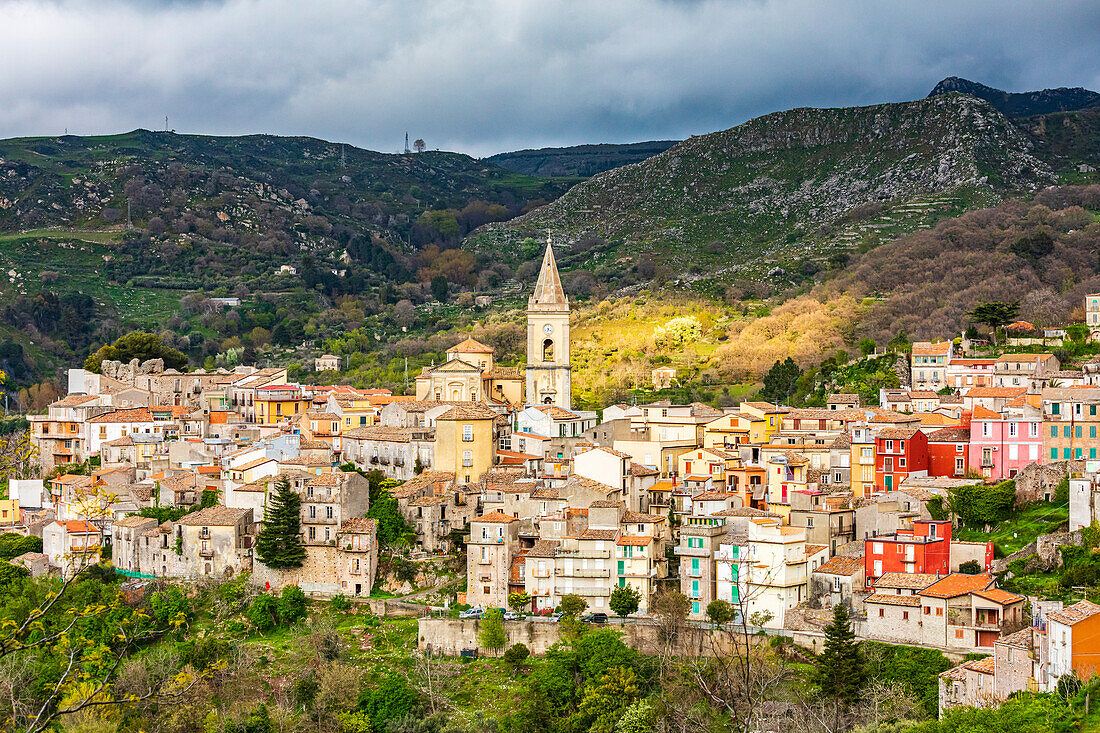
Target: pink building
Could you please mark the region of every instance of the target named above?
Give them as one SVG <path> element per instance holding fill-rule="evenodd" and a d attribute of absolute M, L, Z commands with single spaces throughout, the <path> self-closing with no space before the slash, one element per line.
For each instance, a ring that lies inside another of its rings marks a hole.
<path fill-rule="evenodd" d="M 1003 415 L 977 405 L 973 412 L 970 429 L 969 457 L 968 463 L 970 468 L 980 471 L 984 479 L 1001 480 L 1013 478 L 1020 469 L 1029 464 L 1042 461 L 1042 450 L 1041 417 L 1028 411 L 1013 411 Z"/>

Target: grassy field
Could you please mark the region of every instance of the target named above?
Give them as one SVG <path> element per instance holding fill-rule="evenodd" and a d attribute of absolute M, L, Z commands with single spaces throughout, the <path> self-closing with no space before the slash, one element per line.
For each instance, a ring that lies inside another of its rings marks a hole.
<path fill-rule="evenodd" d="M 1008 520 L 997 525 L 988 533 L 966 528 L 959 528 L 953 533 L 956 539 L 964 541 L 984 542 L 992 540 L 1004 556 L 1019 550 L 1036 539 L 1039 535 L 1053 532 L 1067 522 L 1069 514 L 1068 504 L 1061 505 L 1045 502 L 1036 502 L 1025 507 Z"/>

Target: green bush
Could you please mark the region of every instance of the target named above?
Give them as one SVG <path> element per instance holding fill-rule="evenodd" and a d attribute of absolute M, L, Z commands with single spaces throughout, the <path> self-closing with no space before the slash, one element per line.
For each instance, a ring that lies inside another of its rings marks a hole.
<path fill-rule="evenodd" d="M 523 663 L 530 655 L 530 650 L 524 643 L 516 643 L 507 649 L 503 655 L 503 660 L 510 665 L 515 666 Z"/>
<path fill-rule="evenodd" d="M 278 612 L 280 619 L 283 623 L 293 623 L 305 617 L 307 600 L 303 591 L 296 585 L 287 585 L 282 590 L 278 603 Z"/>
<path fill-rule="evenodd" d="M 979 529 L 985 525 L 994 525 L 1009 518 L 1013 512 L 1015 500 L 1015 481 L 1007 480 L 993 486 L 977 485 L 948 489 L 951 512 L 960 518 L 962 524 Z"/>
<path fill-rule="evenodd" d="M 278 622 L 278 602 L 274 596 L 266 594 L 261 594 L 254 599 L 247 610 L 246 617 L 253 626 L 262 633 L 275 627 Z"/>

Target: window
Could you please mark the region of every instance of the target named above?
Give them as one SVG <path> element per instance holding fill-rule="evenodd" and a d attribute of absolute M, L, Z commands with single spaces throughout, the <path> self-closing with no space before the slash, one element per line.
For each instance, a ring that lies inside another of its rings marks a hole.
<path fill-rule="evenodd" d="M 923 611 L 924 615 L 930 615 L 931 610 L 930 607 L 923 607 Z"/>
<path fill-rule="evenodd" d="M 464 467 L 468 467 L 472 466 L 472 451 L 468 450 L 463 450 L 462 464 Z"/>
<path fill-rule="evenodd" d="M 463 425 L 462 434 L 462 440 L 465 442 L 473 442 L 473 425 L 467 424 Z"/>
<path fill-rule="evenodd" d="M 965 463 L 963 458 L 959 457 L 955 459 L 955 474 L 962 474 L 965 469 Z"/>
<path fill-rule="evenodd" d="M 1074 435 L 1075 438 L 1081 438 L 1083 437 L 1082 432 L 1082 426 L 1078 425 L 1079 426 L 1075 426 Z"/>
<path fill-rule="evenodd" d="M 943 609 L 942 607 L 938 607 L 937 609 L 936 607 L 936 616 L 941 617 L 943 616 Z"/>
<path fill-rule="evenodd" d="M 1051 437 L 1057 437 L 1058 433 L 1057 426 L 1052 425 L 1050 429 L 1050 433 Z"/>
<path fill-rule="evenodd" d="M 543 341 L 543 361 L 549 362 L 554 360 L 554 345 L 553 340 L 548 338 Z"/>
<path fill-rule="evenodd" d="M 1060 403 L 1056 402 L 1051 402 L 1051 414 L 1056 415 L 1060 415 Z"/>
<path fill-rule="evenodd" d="M 1071 437 L 1071 427 L 1067 425 L 1063 427 L 1063 438 L 1067 438 Z"/>
<path fill-rule="evenodd" d="M 880 608 L 879 611 L 879 618 L 884 618 L 884 609 Z"/>
<path fill-rule="evenodd" d="M 1057 460 L 1057 448 L 1053 447 L 1051 448 L 1050 449 L 1050 459 L 1053 460 Z"/>
<path fill-rule="evenodd" d="M 991 434 L 991 423 L 987 421 L 982 421 L 982 437 L 989 437 Z"/>
<path fill-rule="evenodd" d="M 1016 437 L 1018 432 L 1018 427 L 1016 422 L 1009 422 L 1009 437 Z"/>
<path fill-rule="evenodd" d="M 958 639 L 962 639 L 964 633 L 962 629 L 956 629 L 955 632 L 955 638 Z"/>

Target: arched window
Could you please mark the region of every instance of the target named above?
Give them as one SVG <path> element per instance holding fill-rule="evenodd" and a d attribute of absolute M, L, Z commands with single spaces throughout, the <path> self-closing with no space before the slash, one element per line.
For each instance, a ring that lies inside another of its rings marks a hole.
<path fill-rule="evenodd" d="M 548 338 L 543 341 L 543 362 L 549 362 L 554 360 L 554 345 L 553 340 Z"/>
<path fill-rule="evenodd" d="M 544 404 L 553 404 L 553 398 L 548 396 L 544 400 Z"/>

